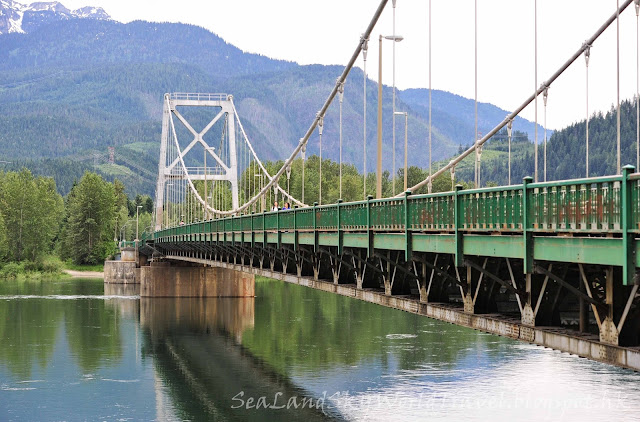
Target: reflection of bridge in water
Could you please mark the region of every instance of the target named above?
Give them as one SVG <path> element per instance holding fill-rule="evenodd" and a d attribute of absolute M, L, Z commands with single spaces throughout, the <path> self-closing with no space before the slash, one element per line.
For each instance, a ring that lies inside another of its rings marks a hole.
<path fill-rule="evenodd" d="M 154 358 L 155 370 L 162 383 L 156 388 L 169 390 L 170 401 L 163 392 L 158 392 L 158 405 L 166 407 L 158 410 L 159 414 L 177 412 L 182 419 L 201 420 L 291 420 L 310 421 L 327 419 L 320 409 L 286 407 L 287 403 L 294 398 L 300 404 L 304 398 L 312 398 L 305 391 L 295 386 L 283 375 L 276 372 L 240 345 L 243 332 L 254 327 L 254 298 L 244 298 L 203 299 L 199 298 L 160 298 L 148 299 L 142 298 L 140 309 L 140 318 L 144 333 L 144 347 Z M 283 405 L 284 409 L 255 409 L 259 397 L 265 397 L 265 403 L 271 405 L 277 396 L 277 406 Z M 250 397 L 254 401 L 249 404 Z"/>

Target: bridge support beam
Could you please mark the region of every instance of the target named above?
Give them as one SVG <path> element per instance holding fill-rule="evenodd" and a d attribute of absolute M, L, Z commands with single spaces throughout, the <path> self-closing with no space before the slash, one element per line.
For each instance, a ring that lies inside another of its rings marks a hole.
<path fill-rule="evenodd" d="M 470 314 L 474 314 L 475 310 L 475 306 L 474 299 L 472 293 L 472 267 L 468 265 L 467 266 L 466 288 L 461 288 L 461 292 L 463 295 L 464 312 Z M 482 282 L 480 278 L 479 283 Z"/>
<path fill-rule="evenodd" d="M 141 297 L 255 297 L 255 275 L 227 268 L 202 266 L 174 266 L 167 262 L 152 262 L 150 266 L 140 268 Z"/>
<path fill-rule="evenodd" d="M 600 342 L 608 344 L 615 345 L 619 345 L 619 331 L 614 321 L 613 308 L 614 286 L 613 271 L 613 267 L 609 267 L 606 271 L 605 286 L 605 303 L 608 307 L 608 311 L 606 316 L 600 327 Z"/>
<path fill-rule="evenodd" d="M 523 325 L 533 327 L 535 326 L 535 313 L 532 306 L 532 274 L 528 272 L 525 276 L 525 289 L 527 296 L 525 303 L 522 307 L 521 316 L 521 321 Z M 544 293 L 544 290 L 540 293 L 541 297 Z"/>

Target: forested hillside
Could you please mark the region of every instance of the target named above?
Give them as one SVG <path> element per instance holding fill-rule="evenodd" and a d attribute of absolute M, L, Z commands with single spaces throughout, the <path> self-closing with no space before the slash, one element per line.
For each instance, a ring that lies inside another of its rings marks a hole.
<path fill-rule="evenodd" d="M 108 179 L 122 178 L 131 194 L 138 192 L 153 194 L 161 129 L 162 96 L 166 92 L 224 92 L 233 94 L 243 124 L 259 156 L 265 160 L 283 159 L 303 135 L 342 71 L 342 66 L 303 66 L 243 52 L 205 29 L 181 24 L 134 22 L 127 24 L 103 20 L 78 19 L 42 25 L 29 34 L 0 34 L 0 145 L 0 162 L 0 169 L 15 169 L 24 165 L 37 174 L 54 174 L 59 191 L 66 193 L 77 176 L 87 167 L 99 172 Z M 434 90 L 433 155 L 435 160 L 448 158 L 461 146 L 473 141 L 472 116 L 457 111 L 457 106 L 472 107 L 473 101 Z M 344 161 L 363 169 L 363 78 L 360 69 L 353 69 L 345 87 L 343 117 Z M 428 160 L 426 145 L 428 126 L 424 90 L 410 90 L 398 94 L 397 109 L 409 112 L 410 165 L 426 167 Z M 326 115 L 322 157 L 338 160 L 338 104 L 336 100 Z M 372 80 L 367 84 L 368 160 L 370 170 L 375 160 L 377 86 Z M 391 157 L 391 87 L 384 87 L 384 156 Z M 483 103 L 480 107 L 481 131 L 487 131 L 507 112 Z M 403 153 L 404 122 L 397 121 L 396 165 Z M 108 164 L 105 159 L 108 147 L 116 147 L 115 164 Z M 309 154 L 318 154 L 317 135 L 309 143 Z M 391 159 L 385 158 L 384 167 L 391 170 Z M 71 162 L 78 168 L 68 168 Z"/>

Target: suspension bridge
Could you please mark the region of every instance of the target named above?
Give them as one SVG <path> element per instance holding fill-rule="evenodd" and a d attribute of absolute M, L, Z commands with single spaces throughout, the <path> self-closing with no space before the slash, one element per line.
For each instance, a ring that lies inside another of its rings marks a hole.
<path fill-rule="evenodd" d="M 304 160 L 308 144 L 316 133 L 321 152 L 324 117 L 336 98 L 341 106 L 347 77 L 359 57 L 366 61 L 368 42 L 388 1 L 381 1 L 353 54 L 310 126 L 283 164 L 271 174 L 259 159 L 236 110 L 232 94 L 165 94 L 160 159 L 156 191 L 155 232 L 142 235 L 138 253 L 151 259 L 151 265 L 192 265 L 221 268 L 276 278 L 514 338 L 640 371 L 640 312 L 638 268 L 640 264 L 640 175 L 626 157 L 621 156 L 619 107 L 617 125 L 617 175 L 554 181 L 546 181 L 546 135 L 540 160 L 544 170 L 539 176 L 538 145 L 535 141 L 535 174 L 514 185 L 481 188 L 479 167 L 483 145 L 506 126 L 510 142 L 513 120 L 530 104 L 546 98 L 550 87 L 582 56 L 588 61 L 591 46 L 634 4 L 637 18 L 640 10 L 639 0 L 625 0 L 555 73 L 538 86 L 536 71 L 535 91 L 506 118 L 450 162 L 433 172 L 431 160 L 431 127 L 428 135 L 429 177 L 394 197 L 382 198 L 380 188 L 382 135 L 380 99 L 378 109 L 377 197 L 365 196 L 361 201 L 324 204 L 304 197 L 304 176 L 301 199 L 289 195 L 288 183 L 295 158 Z M 455 168 L 467 156 L 474 157 L 476 189 L 463 189 L 459 184 L 448 192 L 432 192 L 433 179 L 449 172 L 454 180 Z M 291 209 L 265 211 L 274 200 L 291 203 Z M 319 191 L 322 199 L 322 164 L 319 160 Z M 588 168 L 588 123 L 585 135 Z M 426 186 L 427 194 L 411 194 Z M 213 115 L 202 110 L 217 109 Z M 362 193 L 367 192 L 365 176 Z M 386 39 L 398 40 L 395 33 Z"/>

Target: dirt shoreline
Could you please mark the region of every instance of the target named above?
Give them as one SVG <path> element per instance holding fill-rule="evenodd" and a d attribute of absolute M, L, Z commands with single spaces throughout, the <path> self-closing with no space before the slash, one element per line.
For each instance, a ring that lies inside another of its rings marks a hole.
<path fill-rule="evenodd" d="M 104 272 L 92 271 L 80 271 L 64 269 L 63 272 L 69 275 L 73 278 L 104 278 Z"/>

